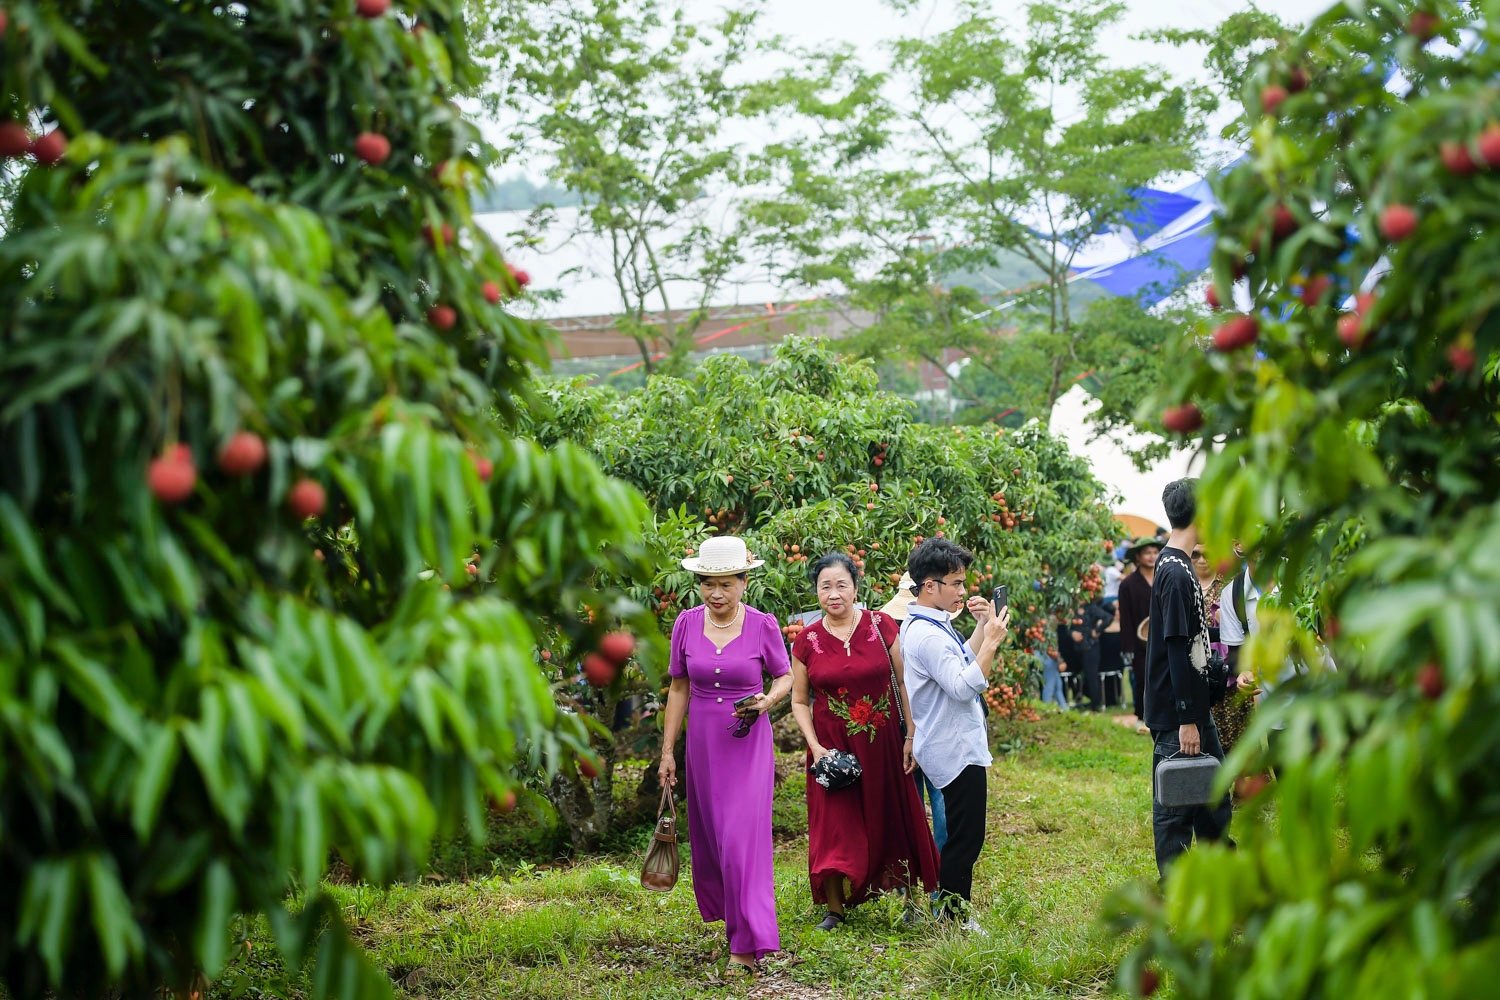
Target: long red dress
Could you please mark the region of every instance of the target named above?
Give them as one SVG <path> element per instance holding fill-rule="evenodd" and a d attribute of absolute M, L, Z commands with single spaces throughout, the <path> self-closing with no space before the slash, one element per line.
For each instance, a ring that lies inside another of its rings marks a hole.
<path fill-rule="evenodd" d="M 813 900 L 826 904 L 826 881 L 841 875 L 849 880 L 846 902 L 854 905 L 877 893 L 920 884 L 928 893 L 936 886 L 939 856 L 913 780 L 901 770 L 903 743 L 886 649 L 899 640 L 899 623 L 880 612 L 862 611 L 848 650 L 819 622 L 802 631 L 793 645 L 793 656 L 806 666 L 810 684 L 813 728 L 823 747 L 850 752 L 859 760 L 863 775 L 851 786 L 829 792 L 808 776 L 809 864 Z M 879 627 L 884 646 L 874 630 Z"/>

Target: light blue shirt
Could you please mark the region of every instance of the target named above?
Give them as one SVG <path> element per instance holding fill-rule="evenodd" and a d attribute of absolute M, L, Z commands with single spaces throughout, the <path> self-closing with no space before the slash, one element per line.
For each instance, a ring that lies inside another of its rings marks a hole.
<path fill-rule="evenodd" d="M 905 675 L 915 732 L 913 754 L 925 774 L 938 789 L 950 784 L 968 765 L 988 766 L 992 763 L 984 717 L 978 698 L 989 686 L 969 647 L 952 627 L 950 613 L 912 603 L 901 631 Z"/>

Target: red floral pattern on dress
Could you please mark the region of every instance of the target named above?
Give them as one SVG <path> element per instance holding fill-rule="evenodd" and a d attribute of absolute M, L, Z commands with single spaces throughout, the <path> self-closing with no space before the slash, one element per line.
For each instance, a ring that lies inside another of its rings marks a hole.
<path fill-rule="evenodd" d="M 845 720 L 848 734 L 852 736 L 864 733 L 872 744 L 880 729 L 890 720 L 890 700 L 888 691 L 877 701 L 872 701 L 869 695 L 859 698 L 851 703 L 847 700 L 849 692 L 848 688 L 838 688 L 837 697 L 829 696 L 827 702 L 829 710 L 835 715 Z"/>

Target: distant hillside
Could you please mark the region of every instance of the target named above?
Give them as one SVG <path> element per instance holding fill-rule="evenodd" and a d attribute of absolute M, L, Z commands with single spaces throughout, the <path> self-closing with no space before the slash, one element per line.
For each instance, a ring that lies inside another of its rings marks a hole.
<path fill-rule="evenodd" d="M 581 198 L 574 192 L 549 182 L 539 184 L 524 176 L 494 182 L 486 189 L 476 194 L 474 201 L 474 212 L 528 211 L 542 204 L 550 204 L 556 206 L 575 206 L 581 204 Z"/>

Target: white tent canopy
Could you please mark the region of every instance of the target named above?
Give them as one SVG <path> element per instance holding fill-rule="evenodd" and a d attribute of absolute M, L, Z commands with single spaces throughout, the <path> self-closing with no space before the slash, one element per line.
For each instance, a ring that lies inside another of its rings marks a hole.
<path fill-rule="evenodd" d="M 1194 452 L 1179 449 L 1144 472 L 1138 470 L 1125 452 L 1125 446 L 1147 444 L 1149 439 L 1139 434 L 1123 434 L 1095 437 L 1095 428 L 1086 419 L 1099 405 L 1098 400 L 1077 384 L 1059 398 L 1053 409 L 1050 430 L 1065 442 L 1071 451 L 1089 462 L 1095 475 L 1111 490 L 1120 496 L 1111 509 L 1116 513 L 1137 515 L 1159 525 L 1167 524 L 1161 498 L 1164 487 L 1174 480 L 1199 473 L 1202 462 Z"/>

